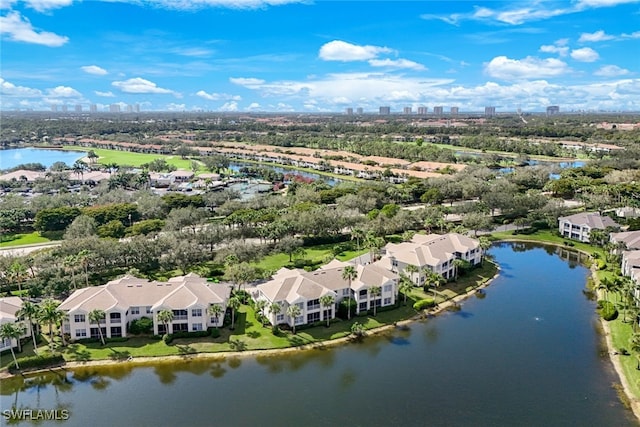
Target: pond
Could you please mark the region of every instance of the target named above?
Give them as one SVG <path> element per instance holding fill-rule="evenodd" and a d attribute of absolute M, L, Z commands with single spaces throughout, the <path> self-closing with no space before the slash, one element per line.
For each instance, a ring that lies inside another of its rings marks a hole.
<path fill-rule="evenodd" d="M 68 409 L 70 419 L 61 423 L 66 426 L 163 425 L 211 426 L 216 425 L 332 426 L 337 425 L 400 426 L 423 425 L 446 426 L 502 426 L 525 425 L 556 426 L 638 426 L 631 413 L 621 405 L 611 384 L 619 382 L 603 349 L 594 304 L 583 293 L 588 270 L 579 264 L 581 255 L 551 247 L 507 243 L 494 246 L 490 251 L 500 265 L 502 274 L 487 288 L 482 298 L 474 296 L 462 303 L 462 309 L 411 324 L 407 329 L 365 338 L 362 342 L 333 348 L 266 357 L 229 358 L 218 362 L 202 360 L 134 367 L 127 364 L 57 371 L 4 382 L 1 389 L 3 408 Z"/>
<path fill-rule="evenodd" d="M 87 152 L 75 151 L 67 151 L 51 149 L 44 149 L 29 147 L 28 148 L 10 149 L 0 150 L 0 170 L 10 169 L 21 164 L 32 163 L 40 163 L 48 168 L 56 162 L 63 162 L 69 166 L 73 165 L 75 161 L 87 156 Z"/>
<path fill-rule="evenodd" d="M 293 168 L 289 168 L 282 166 L 276 166 L 266 163 L 260 164 L 234 161 L 230 163 L 229 168 L 235 172 L 238 172 L 242 167 L 262 168 L 266 168 L 285 175 L 289 175 L 290 177 L 299 176 L 308 179 L 325 182 L 332 187 L 342 181 L 328 176 L 306 171 L 301 171 Z"/>

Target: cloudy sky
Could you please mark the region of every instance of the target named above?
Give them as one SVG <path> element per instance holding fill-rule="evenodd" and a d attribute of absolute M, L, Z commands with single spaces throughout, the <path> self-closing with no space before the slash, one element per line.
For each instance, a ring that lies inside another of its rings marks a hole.
<path fill-rule="evenodd" d="M 399 112 L 404 107 L 458 106 L 461 111 L 478 111 L 491 104 L 499 111 L 541 111 L 548 105 L 560 105 L 562 110 L 617 110 L 640 111 L 640 0 L 507 1 L 458 1 L 202 0 L 0 0 L 1 64 L 1 109 L 51 110 L 51 106 L 97 105 L 100 111 L 110 104 L 139 104 L 142 111 L 178 111 L 343 112 L 347 106 L 373 112 L 384 104 Z"/>

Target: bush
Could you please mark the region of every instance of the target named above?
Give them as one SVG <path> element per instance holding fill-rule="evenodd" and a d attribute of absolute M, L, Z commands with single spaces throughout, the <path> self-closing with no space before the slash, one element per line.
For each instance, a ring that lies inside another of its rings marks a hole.
<path fill-rule="evenodd" d="M 213 328 L 211 328 L 211 330 L 210 334 L 212 338 L 219 338 L 221 334 L 219 329 L 215 327 Z"/>
<path fill-rule="evenodd" d="M 58 354 L 57 355 L 45 356 L 33 356 L 17 359 L 20 370 L 30 369 L 35 368 L 41 368 L 59 365 L 66 363 L 62 355 Z M 13 361 L 8 367 L 9 372 L 13 373 L 18 372 L 18 368 L 17 370 Z"/>
<path fill-rule="evenodd" d="M 427 299 L 422 299 L 414 303 L 413 307 L 416 311 L 420 311 L 435 306 L 435 300 L 432 298 L 425 298 Z"/>
<path fill-rule="evenodd" d="M 171 344 L 175 338 L 199 338 L 211 336 L 212 332 L 208 330 L 202 331 L 195 331 L 191 332 L 183 331 L 176 332 L 172 334 L 165 334 L 162 339 L 167 344 Z"/>
<path fill-rule="evenodd" d="M 348 319 L 348 311 L 351 310 L 351 318 L 355 315 L 357 305 L 356 301 L 352 298 L 348 298 L 341 301 L 338 307 L 337 316 L 343 319 Z"/>
<path fill-rule="evenodd" d="M 607 266 L 607 265 L 606 261 L 602 259 L 598 259 L 597 262 L 597 269 L 600 270 L 605 270 Z"/>
<path fill-rule="evenodd" d="M 129 326 L 129 333 L 136 335 L 143 334 L 150 334 L 153 330 L 153 320 L 147 317 L 142 317 L 142 318 L 132 321 Z"/>
<path fill-rule="evenodd" d="M 618 312 L 613 303 L 601 299 L 598 303 L 600 314 L 602 318 L 608 321 L 615 320 L 618 316 Z"/>

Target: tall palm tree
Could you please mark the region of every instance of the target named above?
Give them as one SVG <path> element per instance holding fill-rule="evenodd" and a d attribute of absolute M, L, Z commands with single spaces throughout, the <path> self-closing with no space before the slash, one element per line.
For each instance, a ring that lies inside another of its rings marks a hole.
<path fill-rule="evenodd" d="M 164 331 L 165 331 L 164 335 L 168 335 L 169 333 L 169 329 L 168 325 L 173 321 L 174 316 L 173 311 L 164 309 L 166 310 L 162 310 L 157 313 L 157 320 L 161 322 L 164 326 Z"/>
<path fill-rule="evenodd" d="M 10 277 L 18 284 L 18 288 L 19 292 L 23 291 L 21 285 L 24 280 L 27 273 L 27 266 L 21 261 L 16 259 L 10 266 L 9 269 Z"/>
<path fill-rule="evenodd" d="M 233 330 L 235 327 L 235 315 L 236 311 L 240 308 L 241 304 L 241 300 L 238 296 L 234 296 L 229 299 L 228 304 L 228 305 L 231 309 L 232 315 L 232 322 L 231 329 Z"/>
<path fill-rule="evenodd" d="M 357 250 L 360 251 L 360 242 L 365 239 L 366 235 L 363 229 L 359 228 L 353 228 L 352 232 L 351 233 L 351 240 L 356 240 L 357 246 Z"/>
<path fill-rule="evenodd" d="M 33 341 L 34 349 L 34 354 L 38 352 L 36 340 L 36 336 L 38 333 L 38 329 L 37 320 L 39 316 L 40 310 L 39 306 L 29 301 L 24 301 L 21 308 L 18 312 L 18 316 L 25 318 L 28 320 L 31 331 Z"/>
<path fill-rule="evenodd" d="M 256 315 L 260 314 L 260 318 L 261 324 L 264 328 L 264 318 L 267 316 L 264 316 L 264 310 L 267 304 L 268 303 L 264 300 L 257 300 L 255 303 L 255 309 Z"/>
<path fill-rule="evenodd" d="M 50 347 L 53 351 L 53 326 L 63 319 L 66 315 L 64 312 L 58 309 L 59 303 L 51 299 L 47 299 L 42 302 L 40 306 L 40 310 L 39 317 L 40 322 L 47 323 L 49 328 L 50 340 Z"/>
<path fill-rule="evenodd" d="M 408 294 L 411 290 L 413 286 L 413 283 L 410 278 L 405 275 L 406 274 L 401 274 L 400 277 L 398 289 L 399 292 L 403 293 L 404 297 L 404 305 L 406 305 L 407 301 L 407 296 Z"/>
<path fill-rule="evenodd" d="M 88 275 L 88 270 L 92 253 L 90 251 L 86 250 L 81 250 L 77 255 L 78 259 L 83 267 L 84 272 L 85 276 L 85 286 L 89 288 Z"/>
<path fill-rule="evenodd" d="M 0 326 L 0 339 L 4 340 L 5 339 L 11 340 L 15 339 L 18 345 L 18 349 L 20 352 L 20 338 L 24 332 L 23 328 L 20 323 L 5 323 Z M 17 369 L 20 369 L 13 349 L 13 346 L 10 342 L 10 348 L 14 363 Z"/>
<path fill-rule="evenodd" d="M 329 327 L 330 321 L 330 316 L 328 312 L 330 313 L 329 307 L 331 307 L 335 302 L 335 298 L 332 294 L 328 294 L 323 296 L 319 299 L 321 306 L 325 307 L 325 316 L 327 323 L 327 327 Z"/>
<path fill-rule="evenodd" d="M 373 297 L 373 302 L 374 316 L 376 316 L 376 312 L 377 306 L 376 301 L 376 297 L 380 296 L 382 291 L 382 288 L 378 286 L 371 286 L 369 289 L 369 295 Z"/>
<path fill-rule="evenodd" d="M 633 333 L 629 340 L 630 348 L 632 351 L 636 353 L 637 363 L 637 367 L 636 369 L 640 370 L 640 353 L 640 340 L 640 333 Z"/>
<path fill-rule="evenodd" d="M 103 347 L 106 343 L 102 332 L 101 325 L 101 321 L 106 318 L 106 315 L 104 311 L 99 309 L 94 309 L 88 313 L 88 316 L 90 323 L 97 323 L 98 327 L 99 334 Z"/>
<path fill-rule="evenodd" d="M 357 277 L 357 272 L 354 266 L 350 265 L 344 267 L 342 274 L 342 279 L 348 281 L 349 292 L 351 292 L 351 288 L 352 280 L 355 280 Z M 348 318 L 350 321 L 351 315 L 351 298 L 349 295 L 347 309 Z"/>
<path fill-rule="evenodd" d="M 417 285 L 419 285 L 420 281 L 419 280 L 419 276 L 414 282 L 414 274 L 419 272 L 420 270 L 418 266 L 412 264 L 408 264 L 404 269 L 404 272 L 408 274 L 410 279 Z"/>
<path fill-rule="evenodd" d="M 298 306 L 294 304 L 295 305 L 290 305 L 287 309 L 287 315 L 292 319 L 293 329 L 293 333 L 295 336 L 296 330 L 296 324 L 295 319 L 300 316 L 302 311 L 301 310 Z"/>
<path fill-rule="evenodd" d="M 221 305 L 217 304 L 213 304 L 209 306 L 209 313 L 214 319 L 216 327 L 217 327 L 219 320 L 220 315 L 223 314 L 224 310 Z"/>
<path fill-rule="evenodd" d="M 270 313 L 274 316 L 274 319 L 273 326 L 277 326 L 277 315 L 281 313 L 282 309 L 281 305 L 279 303 L 275 302 L 271 304 L 270 305 L 268 309 Z"/>
<path fill-rule="evenodd" d="M 64 267 L 65 267 L 71 272 L 73 288 L 74 290 L 77 289 L 76 281 L 75 278 L 75 274 L 76 266 L 78 262 L 78 256 L 74 255 L 69 255 L 64 258 L 63 263 Z"/>

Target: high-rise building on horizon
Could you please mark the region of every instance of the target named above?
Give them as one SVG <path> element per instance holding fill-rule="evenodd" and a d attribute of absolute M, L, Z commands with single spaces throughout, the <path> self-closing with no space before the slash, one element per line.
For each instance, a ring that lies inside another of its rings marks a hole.
<path fill-rule="evenodd" d="M 433 107 L 433 114 L 439 116 L 441 116 L 443 113 L 443 107 L 441 106 L 437 106 Z"/>
<path fill-rule="evenodd" d="M 353 108 L 349 108 L 351 107 L 345 109 L 347 110 L 345 111 L 346 115 L 353 115 Z"/>
<path fill-rule="evenodd" d="M 391 114 L 391 110 L 389 106 L 383 106 L 379 107 L 379 114 L 382 115 L 389 115 Z"/>
<path fill-rule="evenodd" d="M 560 110 L 560 108 L 561 107 L 553 105 L 555 106 L 549 106 L 546 108 L 546 112 L 547 116 L 559 114 Z"/>
<path fill-rule="evenodd" d="M 418 107 L 417 113 L 420 115 L 427 115 L 428 111 L 428 107 Z"/>
<path fill-rule="evenodd" d="M 495 116 L 496 112 L 496 107 L 490 106 L 486 106 L 485 109 L 485 117 L 491 117 Z"/>
<path fill-rule="evenodd" d="M 457 107 L 453 106 L 455 107 L 450 107 L 450 114 L 453 116 L 457 116 L 459 113 L 459 107 Z"/>
<path fill-rule="evenodd" d="M 54 112 L 58 112 L 58 105 L 52 104 L 51 107 L 51 111 Z"/>
<path fill-rule="evenodd" d="M 81 104 L 76 104 L 75 107 L 75 112 L 77 113 L 81 113 L 83 110 L 83 108 Z"/>
<path fill-rule="evenodd" d="M 362 115 L 363 113 L 363 109 L 362 107 L 358 107 L 356 110 L 356 112 L 358 115 Z"/>
<path fill-rule="evenodd" d="M 111 104 L 109 107 L 109 112 L 112 113 L 120 113 L 121 111 L 120 105 L 118 104 Z"/>
<path fill-rule="evenodd" d="M 90 107 L 90 113 L 96 113 L 97 111 L 97 105 L 95 104 L 91 104 Z"/>
<path fill-rule="evenodd" d="M 412 113 L 412 107 L 404 107 L 403 110 L 403 114 L 407 115 L 411 115 Z"/>
<path fill-rule="evenodd" d="M 68 107 L 65 103 L 65 105 L 62 105 L 62 112 L 66 112 L 64 113 L 68 112 Z"/>

